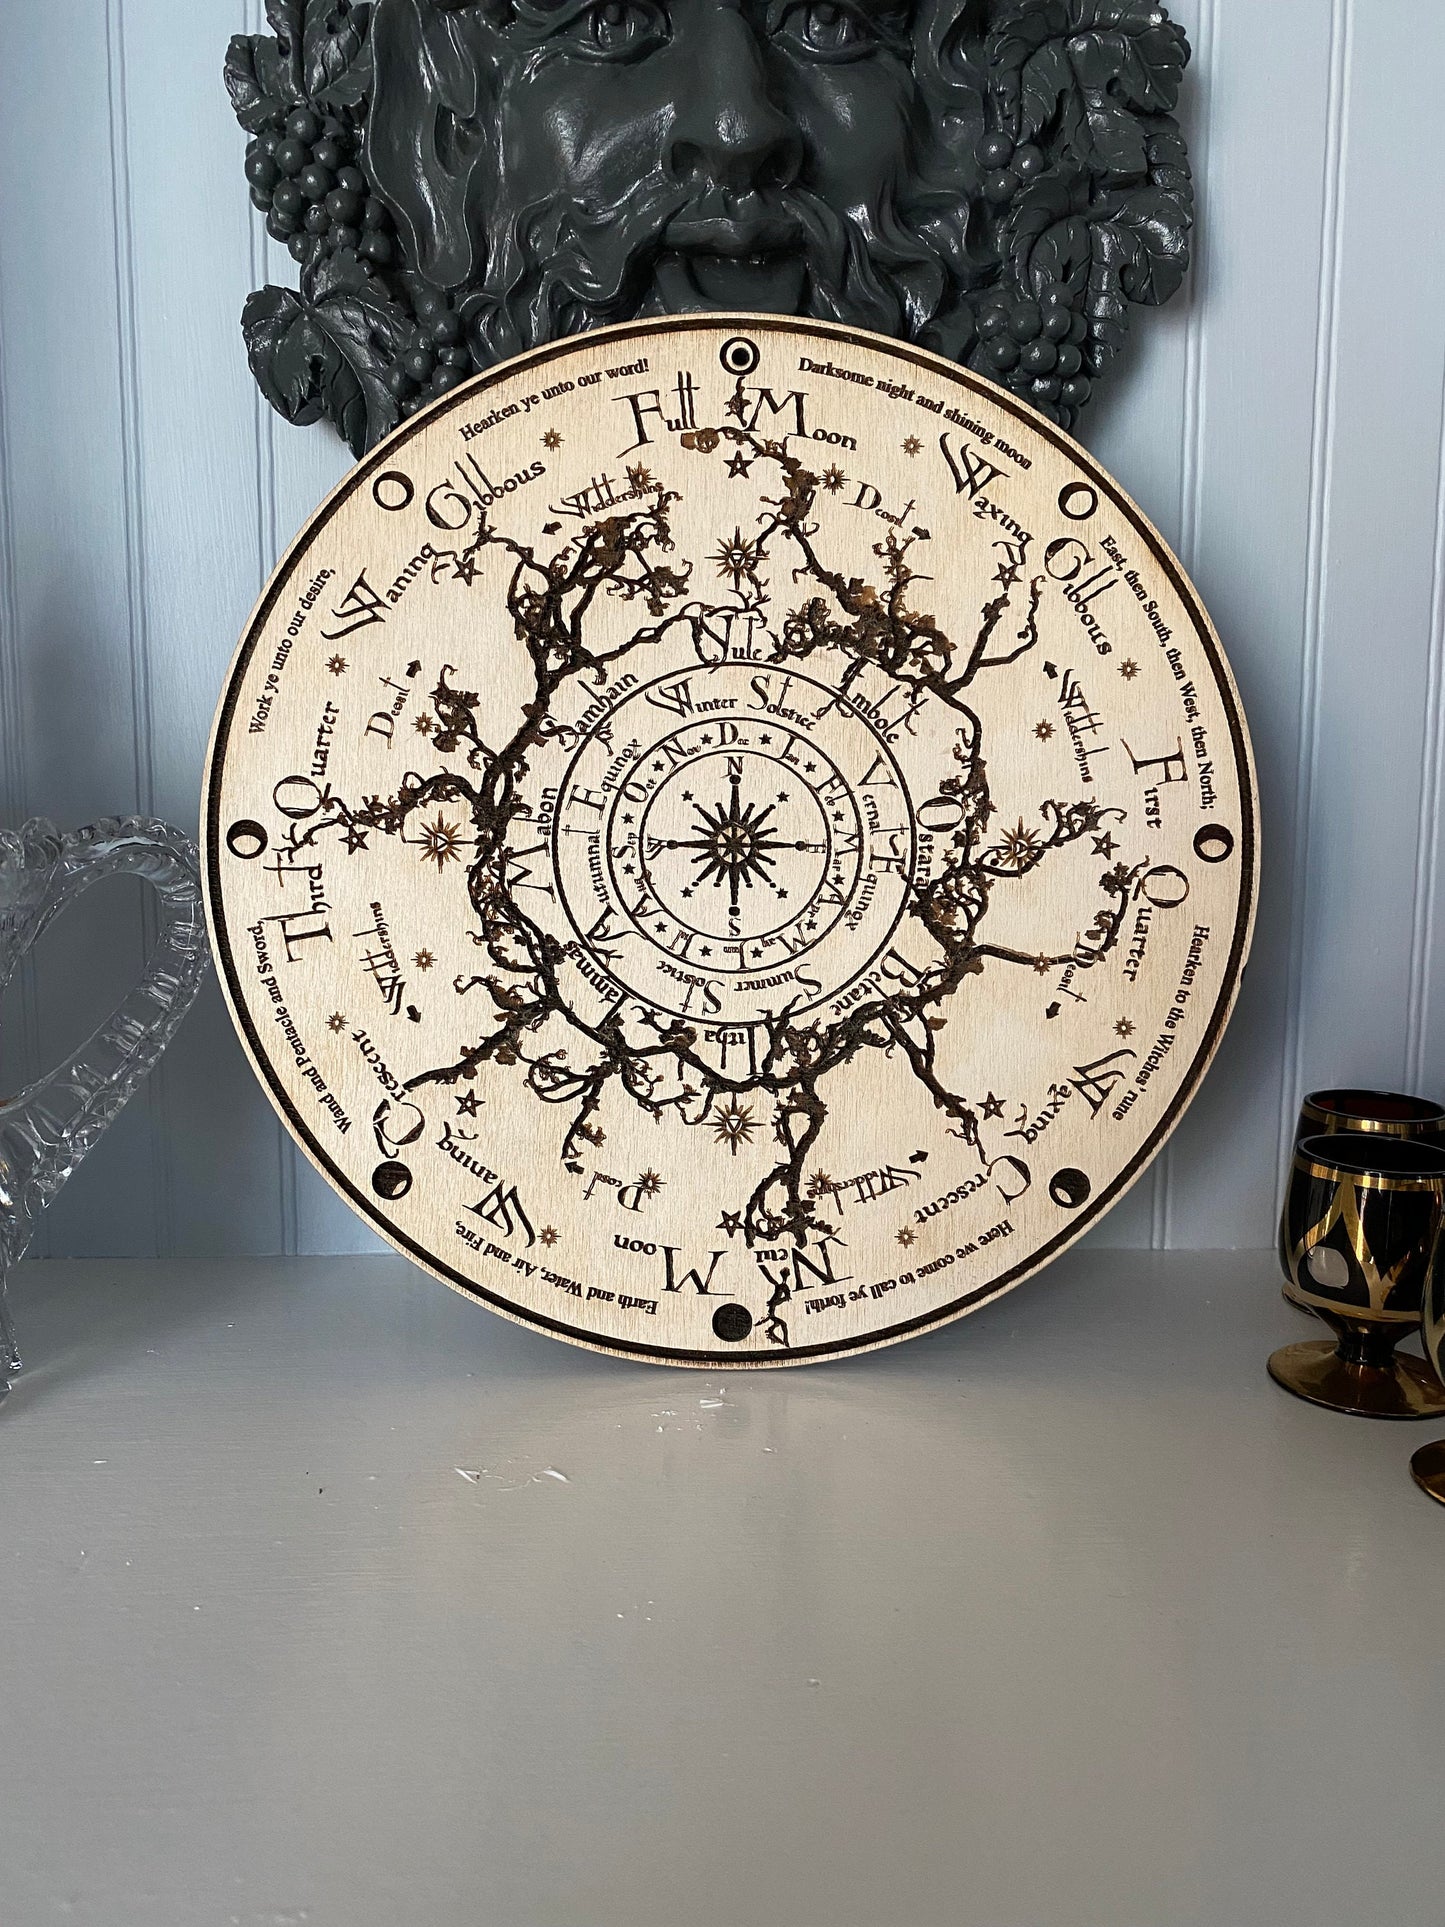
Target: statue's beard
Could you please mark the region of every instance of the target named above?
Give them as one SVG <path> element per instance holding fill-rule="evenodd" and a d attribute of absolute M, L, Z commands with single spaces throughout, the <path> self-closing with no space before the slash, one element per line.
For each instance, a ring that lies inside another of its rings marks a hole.
<path fill-rule="evenodd" d="M 961 358 L 972 343 L 972 310 L 957 298 L 963 210 L 921 184 L 917 204 L 906 217 L 890 197 L 864 221 L 832 207 L 802 186 L 742 196 L 639 187 L 620 205 L 597 210 L 560 196 L 507 213 L 492 201 L 486 223 L 490 248 L 484 280 L 462 306 L 477 363 L 483 366 L 566 335 L 643 315 L 721 308 L 798 313 L 823 320 L 841 320 Z"/>

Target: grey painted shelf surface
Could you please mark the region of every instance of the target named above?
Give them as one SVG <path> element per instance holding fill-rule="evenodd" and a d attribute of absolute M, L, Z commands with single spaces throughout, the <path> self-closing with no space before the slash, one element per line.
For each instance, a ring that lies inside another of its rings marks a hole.
<path fill-rule="evenodd" d="M 948 1332 L 843 1365 L 781 1374 L 666 1373 L 564 1348 L 476 1309 L 395 1258 L 33 1264 L 21 1274 L 18 1309 L 32 1364 L 0 1414 L 0 1650 L 3 1654 L 0 1909 L 7 1927 L 396 1927 L 714 1927 L 1352 1927 L 1359 1921 L 1437 1922 L 1445 1911 L 1445 1844 L 1438 1822 L 1445 1716 L 1439 1605 L 1445 1519 L 1408 1481 L 1408 1454 L 1432 1429 L 1339 1419 L 1293 1402 L 1265 1380 L 1266 1351 L 1302 1333 L 1267 1256 L 1092 1251 Z"/>

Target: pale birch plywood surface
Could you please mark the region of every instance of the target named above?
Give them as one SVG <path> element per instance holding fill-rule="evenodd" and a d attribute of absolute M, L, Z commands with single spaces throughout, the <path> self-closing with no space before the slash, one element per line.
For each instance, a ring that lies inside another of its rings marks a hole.
<path fill-rule="evenodd" d="M 485 1300 L 575 1340 L 705 1365 L 789 1363 L 904 1336 L 976 1306 L 1071 1243 L 1148 1166 L 1216 1052 L 1248 950 L 1258 869 L 1257 811 L 1246 727 L 1219 643 L 1174 557 L 1114 482 L 1067 437 L 950 363 L 847 330 L 753 316 L 639 323 L 543 351 L 469 384 L 374 452 L 319 512 L 266 590 L 229 677 L 214 737 L 204 834 L 211 922 L 227 996 L 272 1098 L 310 1157 L 387 1237 Z"/>
<path fill-rule="evenodd" d="M 1445 1515 L 1410 1483 L 1407 1459 L 1433 1428 L 1337 1418 L 1294 1401 L 1266 1380 L 1265 1357 L 1306 1326 L 1281 1300 L 1273 1255 L 1079 1253 L 976 1317 L 904 1347 L 799 1373 L 667 1373 L 555 1344 L 474 1308 L 398 1259 L 29 1266 L 16 1301 L 28 1368 L 0 1414 L 4 1745 L 0 1752 L 5 1927 L 673 1927 L 1341 1927 L 1440 1920 L 1445 1862 L 1438 1817 L 1445 1707 L 1438 1610 Z"/>

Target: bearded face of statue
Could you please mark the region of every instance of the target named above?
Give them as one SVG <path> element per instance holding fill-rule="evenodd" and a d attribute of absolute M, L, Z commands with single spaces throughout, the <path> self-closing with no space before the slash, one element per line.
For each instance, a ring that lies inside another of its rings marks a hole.
<path fill-rule="evenodd" d="M 963 226 L 961 185 L 930 187 L 939 163 L 915 73 L 911 10 L 884 0 L 516 0 L 504 10 L 434 16 L 429 33 L 412 0 L 393 1 L 390 22 L 377 20 L 378 91 L 368 148 L 374 174 L 433 274 L 472 284 L 462 307 L 476 350 L 488 360 L 608 319 L 711 308 L 799 313 L 855 321 L 887 333 L 915 332 L 960 291 L 962 261 L 943 258 Z M 468 112 L 442 108 L 451 160 L 451 210 L 439 232 L 416 180 L 417 147 L 385 114 L 383 58 L 404 62 L 424 45 Z M 970 316 L 956 301 L 949 348 L 961 353 Z M 923 237 L 930 216 L 939 234 Z"/>
<path fill-rule="evenodd" d="M 226 74 L 235 110 L 254 138 L 246 160 L 254 201 L 302 267 L 300 293 L 269 287 L 251 298 L 244 321 L 253 369 L 270 400 L 296 422 L 329 417 L 358 451 L 473 369 L 573 332 L 639 316 L 704 309 L 786 312 L 841 322 L 912 341 L 974 367 L 1070 428 L 1127 331 L 1129 305 L 1167 300 L 1186 268 L 1193 195 L 1183 141 L 1172 116 L 1189 48 L 1155 0 L 373 0 L 333 0 L 287 32 L 233 41 Z"/>

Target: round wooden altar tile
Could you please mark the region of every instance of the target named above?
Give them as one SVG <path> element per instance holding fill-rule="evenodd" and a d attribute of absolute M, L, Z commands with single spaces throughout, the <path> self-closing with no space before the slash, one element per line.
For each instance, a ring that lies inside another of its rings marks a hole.
<path fill-rule="evenodd" d="M 1227 664 L 1194 592 L 1155 531 L 1095 462 L 1054 428 L 953 364 L 871 335 L 776 318 L 701 317 L 642 323 L 578 338 L 511 363 L 446 397 L 357 467 L 306 528 L 269 585 L 232 667 L 213 738 L 205 812 L 210 913 L 227 994 L 251 1060 L 291 1130 L 333 1185 L 391 1241 L 450 1283 L 527 1323 L 597 1348 L 705 1366 L 791 1364 L 894 1341 L 976 1308 L 1057 1254 L 1122 1195 L 1178 1120 L 1220 1040 L 1247 952 L 1257 883 L 1256 808 L 1247 732 Z"/>

